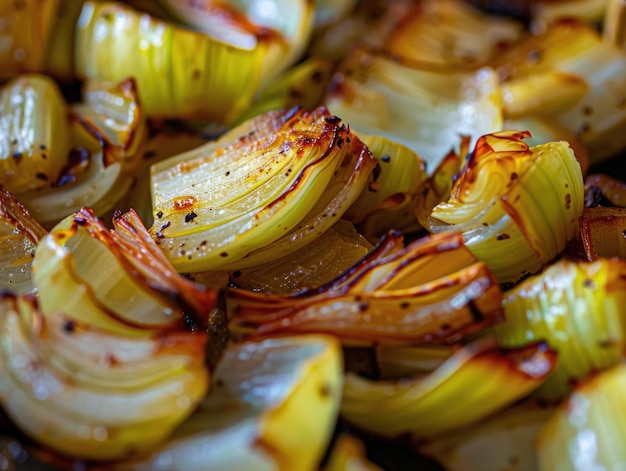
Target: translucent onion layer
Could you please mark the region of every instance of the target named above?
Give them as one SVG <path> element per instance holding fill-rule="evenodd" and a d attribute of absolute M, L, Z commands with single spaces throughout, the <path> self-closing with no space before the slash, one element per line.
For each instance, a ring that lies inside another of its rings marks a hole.
<path fill-rule="evenodd" d="M 26 208 L 13 197 L 15 196 L 0 186 L 0 289 L 18 293 L 30 293 L 36 291 L 31 279 L 31 268 L 37 244 L 48 233 L 32 217 Z"/>
<path fill-rule="evenodd" d="M 559 366 L 546 384 L 542 392 L 547 397 L 564 397 L 573 382 L 584 378 L 593 372 L 608 368 L 620 360 L 624 347 L 626 292 L 626 262 L 618 259 L 601 259 L 594 262 L 574 262 L 562 260 L 551 266 L 539 275 L 529 278 L 507 293 L 503 303 L 506 321 L 494 329 L 502 344 L 508 346 L 520 346 L 540 339 L 546 341 L 559 355 Z"/>
<path fill-rule="evenodd" d="M 104 460 L 125 458 L 153 446 L 169 435 L 173 429 L 189 415 L 204 396 L 208 387 L 208 371 L 204 364 L 204 345 L 207 339 L 206 334 L 172 333 L 142 338 L 133 338 L 107 333 L 76 319 L 76 311 L 71 318 L 64 310 L 50 311 L 44 315 L 38 309 L 34 297 L 17 298 L 3 293 L 0 297 L 0 402 L 12 421 L 27 435 L 57 452 L 71 457 Z M 43 286 L 40 291 L 56 288 Z"/>
<path fill-rule="evenodd" d="M 474 140 L 483 134 L 502 130 L 502 108 L 500 87 L 494 71 L 488 68 L 482 68 L 472 72 L 413 62 L 388 54 L 357 49 L 342 63 L 331 84 L 325 103 L 328 108 L 339 116 L 357 132 L 372 135 L 380 135 L 411 148 L 433 169 L 453 149 L 458 147 L 461 135 L 471 136 Z"/>
<path fill-rule="evenodd" d="M 308 470 L 317 469 L 330 440 L 338 413 L 343 379 L 340 347 L 333 338 L 319 336 L 300 336 L 234 344 L 226 349 L 214 374 L 214 387 L 192 416 L 180 426 L 168 441 L 144 455 L 105 469 L 130 470 L 194 471 L 210 469 L 269 470 Z"/>
<path fill-rule="evenodd" d="M 427 228 L 434 233 L 452 229 L 462 231 L 468 248 L 491 269 L 500 283 L 515 283 L 530 273 L 536 273 L 557 256 L 578 233 L 578 219 L 582 213 L 584 202 L 582 173 L 573 152 L 566 142 L 554 142 L 530 148 L 522 141 L 529 133 L 508 131 L 486 135 L 480 138 L 470 158 L 454 183 L 450 200 L 434 207 Z"/>
<path fill-rule="evenodd" d="M 301 332 L 333 333 L 346 344 L 361 343 L 434 342 L 443 343 L 456 341 L 464 336 L 501 320 L 501 293 L 498 284 L 483 264 L 477 261 L 463 245 L 461 234 L 448 233 L 416 241 L 405 247 L 400 234 L 394 233 L 382 239 L 375 249 L 338 278 L 319 288 L 290 295 L 261 294 L 240 289 L 227 291 L 227 308 L 233 331 L 248 336 L 263 336 Z"/>
<path fill-rule="evenodd" d="M 152 174 L 152 190 L 155 219 L 151 232 L 166 255 L 178 270 L 188 272 L 222 269 L 238 269 L 260 265 L 287 255 L 312 242 L 326 231 L 342 216 L 368 183 L 375 161 L 365 146 L 340 120 L 323 108 L 310 112 L 295 108 L 288 111 L 269 112 L 244 123 L 229 132 L 219 140 L 155 165 Z"/>
<path fill-rule="evenodd" d="M 562 403 L 540 431 L 537 442 L 538 457 L 539 465 L 537 469 L 541 471 L 572 471 L 601 469 L 618 470 L 626 461 L 626 451 L 623 446 L 623 439 L 626 434 L 626 417 L 623 392 L 626 387 L 626 364 L 620 364 L 595 376 L 576 388 L 574 392 Z"/>
<path fill-rule="evenodd" d="M 501 350 L 491 341 L 481 341 L 461 348 L 430 375 L 414 378 L 405 378 L 395 381 L 372 381 L 348 372 L 345 383 L 341 414 L 347 421 L 377 435 L 392 438 L 408 435 L 411 439 L 416 440 L 438 436 L 467 425 L 475 423 L 524 397 L 539 386 L 556 365 L 556 354 L 540 344 L 514 350 Z"/>

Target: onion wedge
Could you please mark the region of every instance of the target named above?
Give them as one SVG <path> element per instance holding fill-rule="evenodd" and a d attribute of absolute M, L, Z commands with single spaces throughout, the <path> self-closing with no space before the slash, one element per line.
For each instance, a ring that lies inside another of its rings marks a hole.
<path fill-rule="evenodd" d="M 626 386 L 626 366 L 623 362 L 610 369 L 593 376 L 577 387 L 548 420 L 541 430 L 537 440 L 538 470 L 543 471 L 575 471 L 585 469 L 597 469 L 618 470 L 626 460 L 626 454 L 622 445 L 622 439 L 626 433 L 626 422 L 623 391 Z"/>
<path fill-rule="evenodd" d="M 216 306 L 216 291 L 194 283 L 178 275 L 163 255 L 134 213 L 118 216 L 115 221 L 116 230 L 110 231 L 96 218 L 92 211 L 83 209 L 56 227 L 39 244 L 35 255 L 33 281 L 39 292 L 39 302 L 43 313 L 61 311 L 78 320 L 107 332 L 132 336 L 150 336 L 159 331 L 176 330 L 186 328 L 205 329 L 210 311 Z"/>
<path fill-rule="evenodd" d="M 45 237 L 47 231 L 34 220 L 26 208 L 20 203 L 15 198 L 10 192 L 0 187 L 0 289 L 18 293 L 29 293 L 35 291 L 31 276 L 31 269 L 36 247 L 40 240 Z"/>
<path fill-rule="evenodd" d="M 531 148 L 523 142 L 529 133 L 507 131 L 481 136 L 470 158 L 453 185 L 451 199 L 435 206 L 428 221 L 423 221 L 431 232 L 462 230 L 467 247 L 491 269 L 501 283 L 514 284 L 528 274 L 540 271 L 544 265 L 553 260 L 578 233 L 578 221 L 583 209 L 583 180 L 580 166 L 568 144 L 564 142 L 548 143 Z"/>
<path fill-rule="evenodd" d="M 395 381 L 372 381 L 348 372 L 345 383 L 341 414 L 347 421 L 379 436 L 394 438 L 407 435 L 413 440 L 436 437 L 455 429 L 475 423 L 524 397 L 539 386 L 556 365 L 557 355 L 543 344 L 537 344 L 516 350 L 502 350 L 489 340 L 481 340 L 460 349 L 430 375 L 416 378 L 405 378 Z"/>
<path fill-rule="evenodd" d="M 168 441 L 144 456 L 118 464 L 106 469 L 123 470 L 187 471 L 202 470 L 309 470 L 316 469 L 330 440 L 338 412 L 342 387 L 341 350 L 333 338 L 317 336 L 299 336 L 279 339 L 233 344 L 227 348 L 214 374 L 214 387 L 195 413 L 177 429 Z"/>
<path fill-rule="evenodd" d="M 338 278 L 319 288 L 290 295 L 270 295 L 235 289 L 227 291 L 227 308 L 233 331 L 250 337 L 303 332 L 331 333 L 339 337 L 344 343 L 453 342 L 465 335 L 501 320 L 501 293 L 498 285 L 484 265 L 476 260 L 463 245 L 461 234 L 449 233 L 416 241 L 404 248 L 400 234 L 395 233 L 383 238 L 374 250 Z"/>
<path fill-rule="evenodd" d="M 572 383 L 583 379 L 593 372 L 603 370 L 619 362 L 623 350 L 625 326 L 623 321 L 626 302 L 626 262 L 618 259 L 600 259 L 594 262 L 573 262 L 562 260 L 551 266 L 539 275 L 529 278 L 507 293 L 503 303 L 506 321 L 493 329 L 504 346 L 520 346 L 540 339 L 546 341 L 559 355 L 559 365 L 542 389 L 542 396 L 549 398 L 563 398 L 569 391 Z"/>
<path fill-rule="evenodd" d="M 152 191 L 155 222 L 150 231 L 161 248 L 178 271 L 191 272 L 221 269 L 239 269 L 263 264 L 289 254 L 313 241 L 331 227 L 357 198 L 369 181 L 375 162 L 369 151 L 349 129 L 322 107 L 310 113 L 295 107 L 289 111 L 269 112 L 240 125 L 219 140 L 155 165 L 152 170 Z"/>
<path fill-rule="evenodd" d="M 74 320 L 61 310 L 50 311 L 44 316 L 38 309 L 34 297 L 18 297 L 2 294 L 0 298 L 0 400 L 4 409 L 19 428 L 29 436 L 59 453 L 73 457 L 106 460 L 124 458 L 155 445 L 169 435 L 173 428 L 190 414 L 206 393 L 209 381 L 203 353 L 207 335 L 187 332 L 172 333 L 143 338 L 133 338 L 105 333 L 87 324 Z"/>
<path fill-rule="evenodd" d="M 484 134 L 501 130 L 503 122 L 500 84 L 494 70 L 486 68 L 470 71 L 410 61 L 381 51 L 371 51 L 361 48 L 355 50 L 341 65 L 331 82 L 325 104 L 331 111 L 341 117 L 357 133 L 382 136 L 411 148 L 427 163 L 427 168 L 434 168 L 453 149 L 459 145 L 460 135 L 470 135 L 474 141 Z"/>

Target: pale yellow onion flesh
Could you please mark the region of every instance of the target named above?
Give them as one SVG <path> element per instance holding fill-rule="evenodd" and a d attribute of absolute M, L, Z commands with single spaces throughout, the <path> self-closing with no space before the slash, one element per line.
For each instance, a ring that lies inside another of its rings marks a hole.
<path fill-rule="evenodd" d="M 196 412 L 163 444 L 144 456 L 118 464 L 111 469 L 120 470 L 148 470 L 187 471 L 211 469 L 271 470 L 282 469 L 316 469 L 329 442 L 338 412 L 343 380 L 341 361 L 341 349 L 334 338 L 319 336 L 298 336 L 232 344 L 226 349 L 214 374 L 214 386 Z"/>
<path fill-rule="evenodd" d="M 374 172 L 374 179 L 362 192 L 358 199 L 352 204 L 345 217 L 360 225 L 359 229 L 367 237 L 374 239 L 381 236 L 390 229 L 402 230 L 406 232 L 419 228 L 413 209 L 413 200 L 422 190 L 427 177 L 425 164 L 417 154 L 407 147 L 380 136 L 368 136 L 361 134 L 359 136 L 370 150 L 377 161 L 377 167 Z"/>
<path fill-rule="evenodd" d="M 457 341 L 472 332 L 501 320 L 501 293 L 498 285 L 483 264 L 478 262 L 463 245 L 461 234 L 449 233 L 416 241 L 404 248 L 400 234 L 394 233 L 381 240 L 375 249 L 336 279 L 319 288 L 288 295 L 262 294 L 236 288 L 227 292 L 227 311 L 231 320 L 231 330 L 237 334 L 251 337 L 303 333 L 331 333 L 337 336 L 347 345 L 355 344 L 425 342 L 447 343 Z"/>
<path fill-rule="evenodd" d="M 259 88 L 263 89 L 286 69 L 300 58 L 309 43 L 313 29 L 316 11 L 314 3 L 308 0 L 206 0 L 202 2 L 190 2 L 182 0 L 161 0 L 165 7 L 176 17 L 185 23 L 215 39 L 243 49 L 268 48 L 263 63 Z"/>
<path fill-rule="evenodd" d="M 39 292 L 39 303 L 44 313 L 60 310 L 71 316 L 78 316 L 86 323 L 108 332 L 132 336 L 149 336 L 158 331 L 180 329 L 189 324 L 199 327 L 206 326 L 209 313 L 216 305 L 216 291 L 196 284 L 179 276 L 164 257 L 136 216 L 122 214 L 116 222 L 117 231 L 110 231 L 88 210 L 84 209 L 58 226 L 39 244 L 35 255 L 33 281 Z"/>
<path fill-rule="evenodd" d="M 341 117 L 355 132 L 373 135 L 380 135 L 411 148 L 427 163 L 428 168 L 434 168 L 451 150 L 458 147 L 461 135 L 470 135 L 474 141 L 483 134 L 502 130 L 502 109 L 500 85 L 494 70 L 487 68 L 470 71 L 434 67 L 428 64 L 415 63 L 383 53 L 357 49 L 343 62 L 331 83 L 325 104 L 331 111 Z"/>
<path fill-rule="evenodd" d="M 438 204 L 432 211 L 427 228 L 432 232 L 455 230 L 463 231 L 466 244 L 478 258 L 486 263 L 501 283 L 516 283 L 529 273 L 536 273 L 556 257 L 577 234 L 578 222 L 584 205 L 583 182 L 580 166 L 567 142 L 554 142 L 531 148 L 522 141 L 529 133 L 509 131 L 482 136 L 478 141 L 471 157 L 456 180 L 449 201 Z"/>
<path fill-rule="evenodd" d="M 302 246 L 297 243 L 281 243 L 279 239 L 309 242 L 312 236 L 318 236 L 344 213 L 366 184 L 374 164 L 370 153 L 341 121 L 322 107 L 312 112 L 296 109 L 268 113 L 245 123 L 232 130 L 216 144 L 212 143 L 156 165 L 152 173 L 153 210 L 156 217 L 150 232 L 178 270 L 188 272 L 222 269 L 235 269 L 262 264 L 277 257 L 286 255 Z M 274 243 L 280 244 L 279 250 L 264 249 Z"/>
<path fill-rule="evenodd" d="M 9 192 L 0 186 L 0 289 L 18 293 L 30 293 L 36 291 L 31 279 L 31 268 L 37 243 L 46 236 L 46 231 L 32 217 L 26 208 Z"/>
<path fill-rule="evenodd" d="M 447 65 L 464 68 L 475 68 L 484 65 L 502 49 L 520 39 L 523 33 L 523 26 L 520 22 L 501 16 L 488 15 L 464 1 L 458 0 L 429 0 L 420 3 L 400 24 L 388 37 L 385 46 L 390 52 L 412 60 L 430 63 Z"/>
<path fill-rule="evenodd" d="M 502 87 L 506 117 L 519 117 L 538 114 L 554 119 L 575 134 L 588 149 L 591 163 L 597 163 L 618 153 L 626 144 L 624 134 L 618 131 L 626 122 L 626 109 L 621 105 L 626 89 L 626 55 L 609 41 L 605 41 L 592 26 L 581 20 L 570 19 L 553 23 L 541 34 L 527 36 L 520 44 L 494 59 L 490 65 L 498 69 L 503 82 Z"/>
<path fill-rule="evenodd" d="M 47 46 L 55 30 L 55 21 L 61 0 L 53 0 L 42 2 L 38 0 L 27 0 L 17 2 L 11 1 L 3 2 L 0 6 L 0 21 L 3 27 L 0 33 L 0 80 L 3 81 L 24 73 L 35 73 L 43 71 L 47 58 Z"/>
<path fill-rule="evenodd" d="M 49 187 L 57 181 L 63 168 L 67 163 L 71 145 L 69 125 L 66 118 L 67 108 L 59 87 L 51 78 L 41 75 L 34 74 L 21 76 L 4 85 L 0 93 L 0 127 L 1 131 L 0 146 L 0 183 L 14 194 L 18 194 Z"/>
<path fill-rule="evenodd" d="M 204 396 L 208 387 L 208 372 L 203 361 L 205 334 L 181 333 L 142 339 L 121 337 L 104 333 L 78 322 L 71 322 L 61 310 L 42 315 L 32 297 L 18 298 L 4 294 L 0 301 L 1 350 L 0 355 L 0 402 L 12 421 L 27 435 L 57 452 L 75 457 L 104 460 L 123 458 L 153 446 L 167 436 L 175 426 L 187 417 Z"/>
<path fill-rule="evenodd" d="M 577 471 L 597 469 L 618 470 L 626 461 L 626 454 L 623 446 L 623 438 L 626 434 L 623 398 L 623 391 L 626 386 L 626 367 L 623 362 L 609 370 L 599 373 L 582 384 L 562 403 L 541 429 L 537 441 L 538 471 Z"/>
<path fill-rule="evenodd" d="M 239 48 L 199 32 L 173 25 L 137 11 L 120 3 L 89 1 L 84 4 L 77 26 L 76 39 L 76 73 L 81 78 L 98 78 L 113 81 L 133 76 L 141 92 L 142 105 L 148 117 L 199 118 L 221 122 L 231 122 L 247 108 L 258 89 L 264 60 L 267 50 L 264 42 L 251 49 Z"/>
<path fill-rule="evenodd" d="M 537 471 L 538 464 L 536 444 L 537 436 L 544 423 L 554 411 L 554 405 L 538 403 L 534 401 L 526 400 L 486 418 L 479 422 L 428 441 L 418 447 L 421 453 L 437 460 L 448 471 L 499 471 L 510 469 L 517 471 Z"/>
<path fill-rule="evenodd" d="M 618 259 L 601 259 L 594 262 L 575 262 L 562 260 L 549 267 L 542 273 L 526 280 L 505 294 L 503 304 L 505 312 L 505 322 L 493 328 L 497 337 L 504 346 L 520 346 L 540 339 L 546 341 L 559 355 L 559 365 L 542 389 L 542 396 L 550 398 L 561 398 L 569 392 L 572 382 L 581 380 L 593 372 L 603 370 L 619 362 L 623 351 L 624 339 L 624 327 L 623 316 L 626 303 L 626 262 Z"/>
<path fill-rule="evenodd" d="M 100 81 L 86 81 L 84 102 L 55 110 L 44 123 L 55 140 L 47 144 L 37 144 L 37 151 L 45 161 L 54 161 L 59 170 L 45 179 L 46 186 L 36 191 L 22 191 L 16 195 L 42 225 L 49 228 L 65 217 L 86 205 L 100 215 L 111 209 L 132 185 L 141 157 L 138 152 L 146 137 L 145 117 L 140 105 L 134 80 L 128 79 L 115 83 Z M 39 106 L 32 110 L 33 114 L 43 113 Z M 57 132 L 57 127 L 66 130 Z M 22 128 L 22 135 L 28 135 Z"/>
<path fill-rule="evenodd" d="M 430 375 L 393 381 L 374 381 L 359 377 L 352 373 L 347 374 L 342 403 L 341 414 L 350 423 L 379 436 L 394 438 L 407 435 L 414 440 L 434 437 L 477 422 L 522 398 L 539 386 L 556 365 L 556 354 L 542 345 L 533 345 L 521 350 L 504 351 L 495 346 L 495 342 L 481 341 L 461 348 Z"/>
<path fill-rule="evenodd" d="M 341 219 L 327 231 L 312 243 L 281 259 L 248 269 L 240 270 L 231 273 L 231 278 L 238 287 L 254 291 L 278 293 L 287 293 L 320 286 L 325 283 L 330 281 L 348 269 L 366 255 L 373 247 L 354 227 L 351 223 Z"/>

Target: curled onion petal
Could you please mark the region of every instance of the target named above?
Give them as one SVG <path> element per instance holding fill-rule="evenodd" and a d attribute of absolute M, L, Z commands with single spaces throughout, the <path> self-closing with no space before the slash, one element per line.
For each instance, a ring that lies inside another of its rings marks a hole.
<path fill-rule="evenodd" d="M 606 258 L 619 257 L 626 260 L 626 224 L 626 208 L 601 207 L 585 208 L 580 221 L 582 245 L 586 256 L 588 260 L 592 261 L 602 257 Z"/>
<path fill-rule="evenodd" d="M 623 445 L 623 438 L 626 433 L 626 421 L 623 392 L 626 387 L 626 366 L 623 362 L 610 369 L 593 376 L 575 388 L 574 392 L 562 403 L 541 429 L 537 440 L 538 470 L 542 471 L 561 470 L 592 470 L 597 469 L 618 470 L 626 460 L 626 455 Z"/>
<path fill-rule="evenodd" d="M 541 343 L 515 350 L 501 350 L 494 342 L 482 340 L 460 349 L 430 375 L 416 378 L 406 378 L 396 381 L 371 381 L 348 372 L 345 382 L 341 413 L 347 421 L 377 435 L 392 438 L 407 435 L 416 440 L 440 436 L 452 430 L 475 423 L 524 397 L 539 386 L 556 365 L 556 354 Z"/>
<path fill-rule="evenodd" d="M 430 345 L 404 346 L 394 345 L 383 345 L 376 347 L 375 353 L 376 365 L 380 375 L 380 379 L 399 379 L 403 377 L 423 375 L 430 373 L 435 370 L 451 357 L 454 352 L 454 346 L 432 344 Z"/>
<path fill-rule="evenodd" d="M 499 471 L 511 469 L 517 471 L 536 471 L 538 465 L 536 443 L 538 433 L 545 421 L 554 412 L 554 406 L 527 401 L 499 412 L 479 422 L 424 443 L 419 448 L 420 452 L 435 459 L 448 471 Z"/>
<path fill-rule="evenodd" d="M 211 143 L 153 166 L 152 183 L 155 221 L 150 231 L 178 271 L 188 272 L 256 266 L 286 255 L 313 241 L 337 221 L 358 196 L 368 180 L 375 163 L 369 151 L 349 129 L 322 107 L 310 113 L 296 107 L 289 111 L 269 112 L 239 126 L 220 139 L 219 144 Z"/>
<path fill-rule="evenodd" d="M 542 395 L 549 398 L 562 397 L 569 391 L 572 382 L 584 378 L 593 372 L 608 368 L 618 362 L 624 349 L 624 307 L 626 303 L 626 262 L 618 259 L 601 259 L 594 262 L 573 262 L 562 260 L 551 266 L 539 275 L 529 278 L 507 293 L 503 302 L 506 321 L 493 329 L 504 346 L 520 346 L 540 339 L 545 341 L 559 353 L 559 365 L 542 390 Z"/>
<path fill-rule="evenodd" d="M 435 342 L 442 343 L 456 341 L 464 335 L 499 321 L 501 312 L 501 293 L 498 285 L 484 265 L 476 260 L 463 245 L 461 234 L 448 233 L 414 242 L 405 248 L 400 234 L 390 234 L 374 250 L 338 278 L 319 288 L 290 295 L 261 294 L 240 289 L 227 291 L 227 306 L 232 330 L 247 336 L 260 336 L 301 332 L 333 333 L 345 343 Z"/>
<path fill-rule="evenodd" d="M 17 2 L 3 2 L 0 6 L 0 21 L 3 26 L 0 35 L 0 80 L 4 81 L 23 73 L 43 72 L 48 50 L 47 47 L 56 27 L 55 21 L 57 16 L 61 0 L 51 0 L 43 2 L 39 0 L 26 0 Z"/>
<path fill-rule="evenodd" d="M 325 105 L 344 120 L 355 132 L 373 135 L 380 135 L 411 148 L 426 162 L 428 167 L 435 167 L 447 153 L 459 144 L 459 135 L 468 135 L 475 139 L 484 134 L 502 129 L 502 109 L 500 87 L 494 71 L 488 68 L 482 68 L 475 71 L 466 71 L 413 62 L 381 52 L 372 52 L 361 48 L 354 51 L 342 64 L 331 82 Z"/>
<path fill-rule="evenodd" d="M 255 291 L 278 293 L 289 293 L 318 287 L 332 280 L 363 258 L 372 249 L 372 245 L 346 220 L 341 219 L 313 243 L 305 246 L 289 255 L 278 260 L 255 267 L 236 271 L 231 273 L 231 279 L 238 287 Z"/>
<path fill-rule="evenodd" d="M 469 160 L 455 182 L 449 200 L 436 206 L 432 211 L 427 228 L 433 233 L 452 229 L 463 231 L 465 241 L 469 249 L 492 270 L 501 283 L 515 283 L 528 274 L 537 272 L 561 252 L 578 231 L 578 221 L 583 209 L 583 182 L 580 167 L 570 147 L 564 142 L 554 142 L 530 148 L 521 140 L 529 136 L 526 132 L 508 131 L 486 135 L 480 138 Z"/>
<path fill-rule="evenodd" d="M 596 163 L 614 155 L 626 146 L 626 136 L 620 132 L 626 122 L 626 109 L 621 105 L 626 89 L 626 55 L 608 41 L 604 41 L 595 28 L 581 20 L 570 19 L 554 22 L 542 34 L 530 35 L 515 47 L 493 60 L 492 66 L 498 69 L 502 80 L 505 117 L 518 117 L 539 115 L 554 119 L 575 134 L 588 149 L 591 163 Z"/>
<path fill-rule="evenodd" d="M 338 412 L 342 386 L 341 350 L 335 339 L 319 336 L 300 336 L 234 344 L 227 348 L 213 376 L 215 385 L 195 413 L 181 425 L 169 439 L 149 453 L 132 460 L 118 463 L 106 469 L 123 470 L 147 470 L 190 471 L 212 469 L 268 470 L 280 469 L 307 470 L 316 469 L 329 442 Z"/>
<path fill-rule="evenodd" d="M 315 16 L 315 4 L 308 0 L 205 0 L 197 2 L 191 2 L 184 0 L 160 0 L 178 19 L 211 37 L 235 47 L 247 50 L 262 47 L 266 49 L 261 76 L 261 88 L 270 83 L 289 66 L 298 60 L 306 48 L 312 33 Z"/>
<path fill-rule="evenodd" d="M 429 0 L 419 3 L 414 9 L 391 33 L 385 45 L 390 52 L 412 60 L 430 63 L 466 68 L 480 67 L 505 47 L 521 38 L 524 26 L 519 22 L 509 18 L 485 14 L 466 2 L 459 0 Z"/>
<path fill-rule="evenodd" d="M 17 195 L 30 191 L 49 187 L 56 182 L 63 168 L 67 165 L 68 155 L 71 145 L 69 125 L 66 118 L 67 108 L 60 90 L 53 80 L 43 75 L 32 74 L 19 77 L 6 84 L 0 92 L 0 183 L 8 190 Z"/>
<path fill-rule="evenodd" d="M 24 188 L 15 195 L 30 210 L 33 217 L 46 227 L 51 227 L 65 217 L 85 206 L 92 208 L 99 215 L 111 209 L 130 187 L 140 162 L 139 148 L 146 136 L 145 121 L 133 79 L 127 79 L 115 84 L 102 81 L 86 82 L 84 103 L 73 105 L 67 110 L 64 103 L 58 107 L 48 109 L 43 104 L 31 103 L 31 114 L 43 113 L 38 119 L 46 118 L 40 126 L 50 134 L 43 143 L 34 142 L 27 144 L 38 152 L 28 157 L 45 162 L 54 162 L 54 171 L 42 171 L 38 181 L 46 183 L 42 188 Z M 30 135 L 27 129 L 14 130 L 18 137 L 7 136 L 19 144 L 21 137 Z M 36 77 L 43 85 L 51 79 Z M 23 123 L 24 127 L 37 120 L 32 119 Z M 48 89 L 57 87 L 49 84 Z M 62 99 L 57 89 L 58 99 Z M 28 104 L 28 97 L 23 100 Z M 29 79 L 23 78 L 27 84 Z"/>
<path fill-rule="evenodd" d="M 109 231 L 89 209 L 83 209 L 55 228 L 39 245 L 35 255 L 33 281 L 39 292 L 39 301 L 44 314 L 60 310 L 77 319 L 106 331 L 133 336 L 149 336 L 160 330 L 206 327 L 207 317 L 216 304 L 216 291 L 196 284 L 178 275 L 162 254 L 134 213 L 117 217 L 115 221 L 116 231 Z"/>
<path fill-rule="evenodd" d="M 187 417 L 206 394 L 209 382 L 203 354 L 206 334 L 170 333 L 143 338 L 131 338 L 105 333 L 91 326 L 73 320 L 60 310 L 43 315 L 32 297 L 16 297 L 3 294 L 0 298 L 0 402 L 13 422 L 27 435 L 57 452 L 74 457 L 104 460 L 125 458 L 155 445 L 167 437 L 175 427 Z"/>
<path fill-rule="evenodd" d="M 148 116 L 179 118 L 199 118 L 221 122 L 231 122 L 248 107 L 259 86 L 269 43 L 263 42 L 248 48 L 213 38 L 203 33 L 173 25 L 137 11 L 120 3 L 89 1 L 84 3 L 78 22 L 76 37 L 76 73 L 81 78 L 98 78 L 114 81 L 130 76 L 134 77 L 141 92 L 142 105 Z"/>
<path fill-rule="evenodd" d="M 32 217 L 26 208 L 16 200 L 12 194 L 0 186 L 0 289 L 7 290 L 17 293 L 27 293 L 36 291 L 31 279 L 31 267 L 37 244 L 48 233 Z"/>
<path fill-rule="evenodd" d="M 421 191 L 426 179 L 426 171 L 424 163 L 417 154 L 407 147 L 379 136 L 369 136 L 359 135 L 370 150 L 377 161 L 377 165 L 373 179 L 350 208 L 344 217 L 358 224 L 361 232 L 371 240 L 375 240 L 391 229 L 399 230 L 403 232 L 415 232 L 420 228 L 413 210 L 413 200 Z"/>

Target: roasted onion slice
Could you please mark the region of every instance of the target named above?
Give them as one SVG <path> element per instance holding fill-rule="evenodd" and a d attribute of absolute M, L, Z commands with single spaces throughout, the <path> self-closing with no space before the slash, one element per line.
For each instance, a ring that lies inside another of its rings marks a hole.
<path fill-rule="evenodd" d="M 388 53 L 368 51 L 362 48 L 356 50 L 343 62 L 331 82 L 325 104 L 331 111 L 339 116 L 358 133 L 382 136 L 411 148 L 427 163 L 427 167 L 433 168 L 453 149 L 458 147 L 461 135 L 467 135 L 476 140 L 479 136 L 502 129 L 502 109 L 500 85 L 494 71 L 488 68 L 468 71 L 410 61 Z"/>
<path fill-rule="evenodd" d="M 335 339 L 321 336 L 300 336 L 279 339 L 233 344 L 226 349 L 214 374 L 214 387 L 192 416 L 184 422 L 166 442 L 144 455 L 106 468 L 115 470 L 190 471 L 211 469 L 220 470 L 308 470 L 317 469 L 330 439 L 337 418 L 342 388 L 341 351 Z"/>
<path fill-rule="evenodd" d="M 460 233 L 448 233 L 416 241 L 404 248 L 401 235 L 394 233 L 384 238 L 374 250 L 338 278 L 319 288 L 290 295 L 261 294 L 240 289 L 227 291 L 227 306 L 232 330 L 249 337 L 304 332 L 331 333 L 337 336 L 345 343 L 435 342 L 442 343 L 455 341 L 465 335 L 501 320 L 501 295 L 499 286 L 485 266 L 476 260 L 464 246 Z"/>
<path fill-rule="evenodd" d="M 196 284 L 178 275 L 163 255 L 134 213 L 117 216 L 115 222 L 116 230 L 108 230 L 89 209 L 83 209 L 56 227 L 39 244 L 35 255 L 33 281 L 39 292 L 39 303 L 44 314 L 60 311 L 87 324 L 108 332 L 132 336 L 151 336 L 158 331 L 206 327 L 209 312 L 216 307 L 216 291 Z"/>
<path fill-rule="evenodd" d="M 626 261 L 615 259 L 600 259 L 594 262 L 573 262 L 562 260 L 551 266 L 539 275 L 528 279 L 507 293 L 503 302 L 506 321 L 494 329 L 499 340 L 506 346 L 520 346 L 540 339 L 546 341 L 559 355 L 559 365 L 542 390 L 542 395 L 551 398 L 562 398 L 570 389 L 572 383 L 583 379 L 593 372 L 603 370 L 619 362 L 624 348 L 624 308 L 626 304 Z"/>
<path fill-rule="evenodd" d="M 208 336 L 189 332 L 173 332 L 141 338 L 107 333 L 81 320 L 79 311 L 71 314 L 59 309 L 43 314 L 38 310 L 35 298 L 1 294 L 0 299 L 0 401 L 5 411 L 16 425 L 30 437 L 59 453 L 77 458 L 107 460 L 125 458 L 153 446 L 168 436 L 174 427 L 186 418 L 205 395 L 208 387 L 208 371 L 204 364 L 204 346 Z"/>
<path fill-rule="evenodd" d="M 37 244 L 48 233 L 32 217 L 26 208 L 9 192 L 0 186 L 0 289 L 20 293 L 29 293 L 35 291 L 31 276 L 31 268 Z"/>
<path fill-rule="evenodd" d="M 623 392 L 626 387 L 626 365 L 622 362 L 609 370 L 599 373 L 575 388 L 574 392 L 562 403 L 541 429 L 537 440 L 538 462 L 538 471 L 597 469 L 618 470 L 626 460 L 626 455 L 623 445 L 623 438 L 626 433 L 626 421 Z"/>
<path fill-rule="evenodd" d="M 514 350 L 501 350 L 494 342 L 482 340 L 460 349 L 430 375 L 389 381 L 373 381 L 349 373 L 346 378 L 341 413 L 347 421 L 377 435 L 392 438 L 408 435 L 411 439 L 416 440 L 434 437 L 476 422 L 502 409 L 528 394 L 539 386 L 556 365 L 557 355 L 543 344 L 537 344 Z"/>
<path fill-rule="evenodd" d="M 310 112 L 295 108 L 289 111 L 270 112 L 253 119 L 230 131 L 216 143 L 211 143 L 155 165 L 152 174 L 152 189 L 155 220 L 150 232 L 178 271 L 189 272 L 222 269 L 237 269 L 259 265 L 287 255 L 313 241 L 331 227 L 356 199 L 369 181 L 375 162 L 369 151 L 341 120 L 322 108 Z"/>
<path fill-rule="evenodd" d="M 460 230 L 469 249 L 490 268 L 501 283 L 515 283 L 529 274 L 538 272 L 561 252 L 578 231 L 578 221 L 583 209 L 583 181 L 580 166 L 568 144 L 564 142 L 556 142 L 530 147 L 522 141 L 529 133 L 508 131 L 486 135 L 480 138 L 470 158 L 454 183 L 450 199 L 434 207 L 426 227 L 432 232 Z"/>

